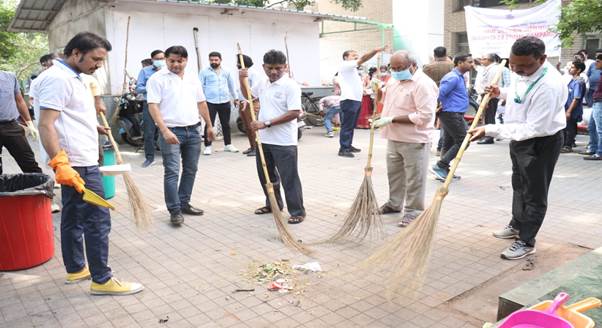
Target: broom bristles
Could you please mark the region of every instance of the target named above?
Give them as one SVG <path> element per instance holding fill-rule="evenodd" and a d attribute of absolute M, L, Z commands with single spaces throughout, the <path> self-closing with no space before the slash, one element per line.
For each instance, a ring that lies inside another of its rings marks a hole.
<path fill-rule="evenodd" d="M 281 241 L 287 246 L 296 250 L 305 255 L 309 255 L 311 251 L 295 239 L 295 238 L 288 229 L 284 222 L 284 218 L 278 204 L 272 185 L 269 182 L 266 187 L 268 194 L 268 198 L 270 203 L 270 207 L 273 215 L 275 224 L 277 228 Z"/>
<path fill-rule="evenodd" d="M 436 195 L 429 208 L 422 212 L 411 225 L 394 236 L 390 240 L 380 247 L 368 258 L 359 264 L 363 268 L 379 269 L 392 268 L 387 279 L 387 298 L 391 299 L 395 292 L 402 291 L 414 292 L 422 286 L 423 279 L 431 249 L 432 243 L 443 199 L 447 193 L 441 190 Z"/>
<path fill-rule="evenodd" d="M 359 241 L 363 240 L 371 233 L 376 236 L 382 236 L 382 221 L 379 210 L 378 203 L 373 188 L 371 177 L 370 175 L 365 175 L 354 201 L 351 207 L 345 216 L 343 224 L 335 234 L 324 242 L 334 243 L 346 238 L 353 237 Z"/>
<path fill-rule="evenodd" d="M 126 172 L 123 175 L 124 181 L 128 195 L 131 208 L 136 226 L 140 228 L 145 228 L 152 224 L 152 219 L 149 208 L 142 194 L 138 188 L 130 174 Z"/>

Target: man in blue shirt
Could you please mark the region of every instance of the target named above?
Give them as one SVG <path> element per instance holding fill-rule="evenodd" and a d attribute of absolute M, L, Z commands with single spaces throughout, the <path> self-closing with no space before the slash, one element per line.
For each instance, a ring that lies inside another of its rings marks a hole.
<path fill-rule="evenodd" d="M 565 110 L 567 126 L 563 131 L 564 137 L 564 144 L 560 151 L 562 153 L 568 153 L 572 152 L 572 147 L 574 143 L 577 132 L 577 123 L 582 119 L 583 109 L 583 98 L 585 94 L 586 88 L 585 80 L 580 75 L 585 69 L 585 64 L 580 61 L 573 61 L 573 62 L 569 70 L 572 78 L 568 85 L 568 97 L 565 106 Z"/>
<path fill-rule="evenodd" d="M 147 168 L 155 163 L 154 157 L 155 153 L 155 145 L 158 135 L 156 126 L 149 112 L 146 100 L 147 93 L 146 88 L 146 83 L 151 76 L 165 66 L 165 56 L 163 50 L 155 50 L 151 52 L 152 65 L 143 68 L 139 73 L 136 85 L 136 92 L 144 97 L 143 108 L 144 140 L 145 160 L 141 167 Z"/>
<path fill-rule="evenodd" d="M 592 96 L 597 87 L 600 82 L 600 78 L 601 76 L 602 70 L 596 68 L 595 62 L 589 65 L 586 73 L 588 80 L 589 84 L 589 88 L 586 97 L 586 101 L 587 105 L 591 107 L 593 103 Z M 594 58 L 598 55 L 602 53 L 602 49 L 597 49 Z"/>
<path fill-rule="evenodd" d="M 463 75 L 473 68 L 473 60 L 471 54 L 459 55 L 454 58 L 454 64 L 455 68 L 441 79 L 439 87 L 439 100 L 441 103 L 442 109 L 439 116 L 444 133 L 444 143 L 442 148 L 441 157 L 439 161 L 431 167 L 431 172 L 440 180 L 445 180 L 449 171 L 450 163 L 455 157 L 466 135 L 467 125 L 464 119 L 464 115 L 469 103 L 468 93 Z"/>
<path fill-rule="evenodd" d="M 222 58 L 220 52 L 210 52 L 209 57 L 210 67 L 203 69 L 199 75 L 208 106 L 212 124 L 214 124 L 218 114 L 224 139 L 224 151 L 229 152 L 239 152 L 231 143 L 230 125 L 231 101 L 238 103 L 237 94 L 237 90 L 235 86 L 234 79 L 230 72 L 221 67 Z M 204 142 L 205 146 L 204 155 L 211 155 L 212 151 L 211 144 L 211 140 L 205 138 Z M 207 131 L 205 127 L 205 136 Z"/>

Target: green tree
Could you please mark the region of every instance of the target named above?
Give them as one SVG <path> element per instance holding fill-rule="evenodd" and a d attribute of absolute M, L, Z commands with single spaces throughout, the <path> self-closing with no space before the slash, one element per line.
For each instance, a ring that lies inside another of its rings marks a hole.
<path fill-rule="evenodd" d="M 16 42 L 17 37 L 15 33 L 7 32 L 8 27 L 11 21 L 14 16 L 14 10 L 3 6 L 0 6 L 0 49 L 3 49 L 0 52 L 0 60 L 4 62 L 9 58 L 13 56 L 16 51 L 17 51 Z"/>
<path fill-rule="evenodd" d="M 39 57 L 49 52 L 48 47 L 48 41 L 45 33 L 22 33 L 8 32 L 7 29 L 15 14 L 17 4 L 13 1 L 7 3 L 5 2 L 0 4 L 0 50 L 0 69 L 16 73 L 18 78 L 22 80 L 27 78 L 34 72 L 39 71 Z"/>
<path fill-rule="evenodd" d="M 598 0 L 574 0 L 562 7 L 560 20 L 556 28 L 564 45 L 572 45 L 575 33 L 580 34 L 591 32 L 602 32 L 602 1 Z"/>

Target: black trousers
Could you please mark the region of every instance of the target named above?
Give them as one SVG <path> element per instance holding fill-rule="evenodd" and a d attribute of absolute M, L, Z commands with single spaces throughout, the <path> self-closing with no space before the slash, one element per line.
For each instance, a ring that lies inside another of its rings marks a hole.
<path fill-rule="evenodd" d="M 498 105 L 499 99 L 495 98 L 491 98 L 493 99 L 490 99 L 487 105 L 485 112 L 484 123 L 487 124 L 495 124 L 496 120 L 495 119 Z M 493 141 L 494 137 L 486 136 L 481 139 L 492 141 Z"/>
<path fill-rule="evenodd" d="M 25 173 L 42 173 L 42 171 L 35 159 L 35 156 L 26 138 L 24 129 L 15 121 L 4 122 L 0 122 L 0 153 L 1 155 L 2 148 L 5 147 L 18 164 L 21 170 Z M 0 156 L 0 174 L 3 174 L 2 165 L 2 160 Z"/>
<path fill-rule="evenodd" d="M 437 163 L 438 166 L 444 169 L 449 169 L 450 163 L 456 156 L 459 149 L 466 135 L 467 125 L 464 119 L 464 113 L 450 112 L 441 112 L 439 117 L 443 131 L 443 146 L 441 152 L 441 158 Z"/>
<path fill-rule="evenodd" d="M 224 144 L 227 145 L 231 144 L 231 135 L 229 122 L 231 113 L 231 106 L 230 102 L 219 104 L 208 103 L 207 103 L 212 124 L 212 126 L 215 122 L 216 116 L 219 115 L 220 122 L 222 129 Z M 204 142 L 205 146 L 211 146 L 212 142 L 207 139 L 209 138 L 204 138 Z M 207 134 L 207 126 L 205 126 L 204 133 L 205 137 Z"/>
<path fill-rule="evenodd" d="M 550 184 L 563 141 L 563 132 L 559 131 L 555 135 L 530 139 L 522 141 L 511 141 L 510 146 L 510 154 L 512 162 L 512 181 L 513 193 L 511 226 L 520 231 L 519 238 L 530 246 L 535 246 L 535 238 L 543 222 L 547 209 L 548 192 Z"/>
<path fill-rule="evenodd" d="M 297 146 L 286 146 L 267 144 L 262 144 L 270 180 L 273 184 L 275 195 L 280 209 L 284 208 L 280 192 L 280 183 L 283 186 L 288 210 L 291 216 L 301 216 L 305 217 L 306 213 L 303 204 L 303 199 L 302 188 L 298 172 L 297 156 L 298 158 Z M 269 198 L 265 186 L 266 182 L 259 154 L 257 154 L 256 159 L 258 175 L 266 198 L 266 206 L 270 206 Z"/>
<path fill-rule="evenodd" d="M 572 148 L 577 134 L 577 120 L 573 118 L 567 120 L 567 124 L 565 129 L 563 131 L 564 138 L 564 142 L 563 144 L 565 147 Z"/>

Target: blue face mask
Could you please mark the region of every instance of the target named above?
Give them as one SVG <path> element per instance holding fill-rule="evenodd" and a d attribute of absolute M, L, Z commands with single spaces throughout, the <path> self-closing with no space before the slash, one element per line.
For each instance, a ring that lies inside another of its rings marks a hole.
<path fill-rule="evenodd" d="M 392 77 L 396 80 L 400 81 L 409 80 L 412 78 L 412 74 L 408 67 L 408 69 L 400 71 L 391 71 L 391 77 Z"/>
<path fill-rule="evenodd" d="M 157 68 L 161 68 L 165 66 L 165 60 L 153 60 L 153 66 Z"/>

